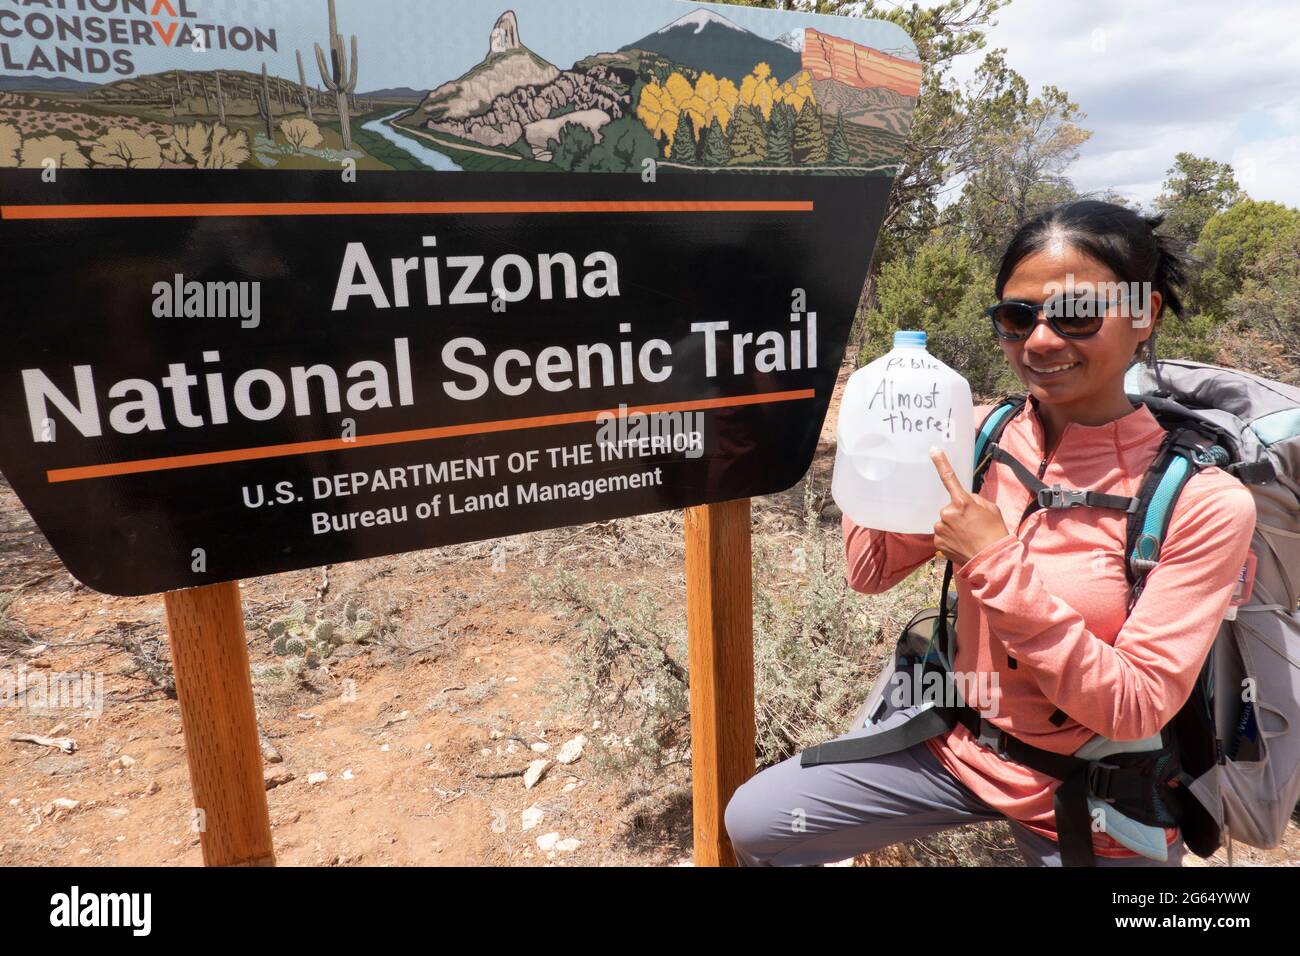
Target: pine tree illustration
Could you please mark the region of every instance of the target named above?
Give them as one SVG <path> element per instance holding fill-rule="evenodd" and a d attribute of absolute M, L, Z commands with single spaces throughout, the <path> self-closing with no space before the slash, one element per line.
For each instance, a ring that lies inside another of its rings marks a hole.
<path fill-rule="evenodd" d="M 680 114 L 672 145 L 670 158 L 675 162 L 686 164 L 694 164 L 697 159 L 697 152 L 693 126 L 689 114 L 683 110 Z"/>
<path fill-rule="evenodd" d="M 760 116 L 752 108 L 740 106 L 731 120 L 730 135 L 730 146 L 733 165 L 754 165 L 763 163 L 767 159 L 768 149 L 767 134 Z"/>
<path fill-rule="evenodd" d="M 851 152 L 844 124 L 842 109 L 837 115 L 836 125 L 828 143 L 827 152 L 827 165 L 840 166 L 848 165 L 851 160 Z"/>
<path fill-rule="evenodd" d="M 792 140 L 795 117 L 792 109 L 788 104 L 780 103 L 774 106 L 767 128 L 767 161 L 769 165 L 784 167 L 793 166 Z"/>
<path fill-rule="evenodd" d="M 827 140 L 822 125 L 821 110 L 809 99 L 799 112 L 793 135 L 793 152 L 795 162 L 801 165 L 820 165 L 826 162 L 828 150 Z"/>
<path fill-rule="evenodd" d="M 716 116 L 707 129 L 702 133 L 700 151 L 703 164 L 711 166 L 725 166 L 731 161 L 731 153 L 726 134 Z"/>

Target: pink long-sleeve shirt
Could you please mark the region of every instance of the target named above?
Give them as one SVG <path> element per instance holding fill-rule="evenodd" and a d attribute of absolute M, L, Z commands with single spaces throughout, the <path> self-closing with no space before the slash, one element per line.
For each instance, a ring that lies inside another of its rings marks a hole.
<path fill-rule="evenodd" d="M 1097 734 L 1116 740 L 1139 740 L 1154 734 L 1172 719 L 1187 697 L 1215 638 L 1249 548 L 1255 521 L 1254 498 L 1238 480 L 1215 467 L 1194 474 L 1176 503 L 1157 566 L 1149 573 L 1143 594 L 1126 620 L 1125 514 L 1103 508 L 1039 509 L 1017 525 L 1031 496 L 1007 466 L 995 463 L 988 471 L 979 494 L 997 504 L 1011 533 L 983 548 L 953 572 L 958 601 L 956 671 L 983 679 L 992 691 L 983 711 L 993 725 L 1039 748 L 1069 755 Z M 1055 449 L 1046 449 L 1044 428 L 1033 398 L 1008 423 L 999 444 L 1048 484 L 1125 496 L 1135 495 L 1165 433 L 1145 405 L 1102 426 L 1067 424 Z M 1056 840 L 1052 794 L 1059 781 L 981 748 L 960 724 L 950 733 L 926 743 L 943 765 L 985 803 L 1041 835 Z M 932 536 L 888 533 L 857 526 L 846 515 L 843 522 L 850 585 L 864 594 L 884 592 L 937 554 Z M 1136 856 L 1104 833 L 1094 834 L 1094 851 L 1102 857 Z M 1048 720 L 1059 707 L 1068 717 L 1058 728 Z"/>

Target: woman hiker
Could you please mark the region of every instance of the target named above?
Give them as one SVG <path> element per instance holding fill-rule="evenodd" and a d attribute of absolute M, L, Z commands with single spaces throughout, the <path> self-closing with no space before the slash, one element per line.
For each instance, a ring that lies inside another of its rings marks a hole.
<path fill-rule="evenodd" d="M 1072 755 L 1096 736 L 1135 742 L 1159 733 L 1186 701 L 1213 643 L 1247 553 L 1255 522 L 1255 501 L 1239 480 L 1212 466 L 1195 473 L 1177 501 L 1159 559 L 1129 614 L 1124 512 L 1090 507 L 1025 511 L 1032 497 L 1011 466 L 994 460 L 977 495 L 964 492 L 941 452 L 934 462 L 953 499 L 936 517 L 933 534 L 890 534 L 843 520 L 849 583 L 861 593 L 881 594 L 941 552 L 953 563 L 958 604 L 955 673 L 976 676 L 997 695 L 988 725 L 1040 750 Z M 1108 202 L 1078 201 L 1054 208 L 1022 226 L 1006 250 L 996 282 L 997 305 L 989 310 L 1001 349 L 1029 395 L 997 443 L 1048 484 L 1133 497 L 1166 433 L 1146 406 L 1127 399 L 1123 376 L 1134 359 L 1154 360 L 1153 337 L 1164 309 L 1181 315 L 1182 263 L 1152 219 Z M 762 771 L 739 788 L 726 808 L 726 829 L 741 865 L 814 865 L 838 860 L 969 823 L 1006 818 L 1027 865 L 1062 866 L 1053 799 L 1061 780 L 1014 761 L 958 722 L 951 730 L 895 753 L 855 761 L 801 766 L 799 755 Z M 1125 847 L 1104 831 L 1090 834 L 1097 866 L 1180 865 L 1185 851 L 1177 826 L 1164 828 L 1168 858 L 1162 865 Z M 1095 318 L 1077 289 L 1114 289 L 1117 282 L 1139 294 L 1107 298 Z M 977 409 L 977 427 L 990 409 Z"/>

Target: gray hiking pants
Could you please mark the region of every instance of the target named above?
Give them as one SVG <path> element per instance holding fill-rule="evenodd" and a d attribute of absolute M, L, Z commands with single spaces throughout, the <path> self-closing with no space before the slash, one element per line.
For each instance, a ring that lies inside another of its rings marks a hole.
<path fill-rule="evenodd" d="M 923 743 L 910 749 L 864 761 L 801 767 L 797 755 L 762 771 L 741 786 L 727 805 L 724 823 L 741 866 L 807 866 L 836 861 L 970 823 L 1001 819 L 1002 815 L 978 799 L 971 790 L 951 775 Z M 1061 866 L 1059 845 L 1010 820 L 1010 827 L 1022 856 L 1029 866 Z M 1169 849 L 1169 860 L 1162 864 L 1143 857 L 1112 859 L 1096 857 L 1097 866 L 1181 866 L 1185 849 L 1181 837 Z M 859 736 L 862 730 L 844 736 Z"/>

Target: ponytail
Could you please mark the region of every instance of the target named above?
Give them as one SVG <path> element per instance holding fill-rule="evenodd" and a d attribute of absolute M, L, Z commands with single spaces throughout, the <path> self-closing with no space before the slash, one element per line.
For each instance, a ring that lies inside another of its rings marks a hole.
<path fill-rule="evenodd" d="M 1160 292 L 1162 299 L 1161 313 L 1168 310 L 1180 319 L 1184 313 L 1182 294 L 1188 283 L 1188 259 L 1179 241 L 1170 235 L 1157 232 L 1165 218 L 1163 214 L 1142 217 L 1149 230 L 1155 250 L 1154 274 L 1151 280 L 1153 290 Z M 1146 364 L 1157 381 L 1158 388 L 1163 388 L 1160 378 L 1156 350 L 1157 327 L 1153 327 L 1149 338 L 1139 345 L 1135 359 Z"/>
<path fill-rule="evenodd" d="M 1165 306 L 1179 318 L 1183 317 L 1184 307 L 1181 293 L 1188 281 L 1188 262 L 1180 243 L 1173 237 L 1156 231 L 1166 218 L 1163 214 L 1141 217 L 1150 231 L 1156 253 L 1155 257 L 1154 274 L 1151 280 L 1153 289 L 1160 292 Z"/>

